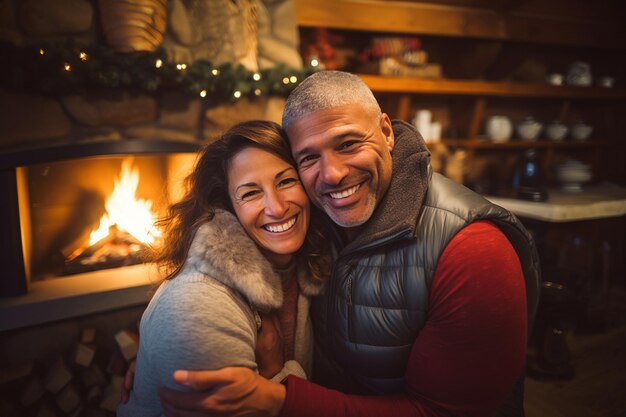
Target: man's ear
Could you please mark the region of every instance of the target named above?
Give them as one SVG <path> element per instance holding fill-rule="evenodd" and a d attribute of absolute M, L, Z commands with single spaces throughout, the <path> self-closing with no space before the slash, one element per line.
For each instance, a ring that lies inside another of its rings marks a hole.
<path fill-rule="evenodd" d="M 380 121 L 380 125 L 381 131 L 385 137 L 385 141 L 387 145 L 390 152 L 393 150 L 395 143 L 395 138 L 393 130 L 391 121 L 389 117 L 386 113 L 382 113 Z"/>

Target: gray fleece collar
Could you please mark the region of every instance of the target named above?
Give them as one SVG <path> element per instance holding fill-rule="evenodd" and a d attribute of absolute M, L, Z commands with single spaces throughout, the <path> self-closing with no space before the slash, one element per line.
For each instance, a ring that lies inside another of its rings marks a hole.
<path fill-rule="evenodd" d="M 196 232 L 189 250 L 186 267 L 191 268 L 211 277 L 229 287 L 238 291 L 256 308 L 262 311 L 266 311 L 280 307 L 283 302 L 282 286 L 279 277 L 270 264 L 244 230 L 235 215 L 225 210 L 215 210 L 215 215 L 212 220 L 201 225 Z M 298 266 L 298 280 L 302 293 L 309 295 L 316 295 L 322 289 L 308 280 L 308 272 L 299 261 Z"/>

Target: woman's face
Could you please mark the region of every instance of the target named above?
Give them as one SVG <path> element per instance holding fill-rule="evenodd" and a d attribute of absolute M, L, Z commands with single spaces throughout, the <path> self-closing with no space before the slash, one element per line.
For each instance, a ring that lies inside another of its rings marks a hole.
<path fill-rule="evenodd" d="M 261 249 L 270 262 L 279 267 L 287 266 L 291 260 L 292 256 L 304 243 L 310 219 L 309 200 L 300 182 L 296 169 L 291 165 L 270 152 L 254 147 L 248 147 L 243 149 L 232 158 L 227 171 L 229 195 L 237 217 L 248 234 Z"/>

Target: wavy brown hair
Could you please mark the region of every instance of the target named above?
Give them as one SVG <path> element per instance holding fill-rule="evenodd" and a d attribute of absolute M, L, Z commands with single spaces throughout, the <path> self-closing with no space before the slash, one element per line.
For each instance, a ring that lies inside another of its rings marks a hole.
<path fill-rule="evenodd" d="M 227 171 L 232 158 L 243 149 L 252 146 L 269 152 L 295 167 L 285 134 L 278 124 L 268 121 L 253 120 L 240 123 L 232 127 L 216 141 L 205 146 L 201 151 L 193 170 L 185 180 L 186 193 L 180 201 L 169 206 L 166 216 L 156 223 L 164 232 L 160 244 L 151 248 L 148 254 L 148 260 L 156 263 L 163 272 L 166 280 L 174 278 L 183 266 L 197 228 L 214 217 L 215 209 L 223 209 L 235 214 L 228 192 L 228 180 Z M 311 214 L 311 221 L 305 242 L 296 255 L 305 259 L 313 282 L 322 283 L 329 277 L 331 262 L 319 216 L 312 207 Z"/>

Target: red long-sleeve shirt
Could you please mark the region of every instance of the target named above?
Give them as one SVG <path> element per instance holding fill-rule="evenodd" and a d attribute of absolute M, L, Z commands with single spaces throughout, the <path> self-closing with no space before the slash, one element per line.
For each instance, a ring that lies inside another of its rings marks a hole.
<path fill-rule="evenodd" d="M 413 345 L 406 371 L 406 388 L 403 394 L 380 396 L 365 396 L 347 395 L 292 376 L 288 380 L 288 389 L 281 416 L 317 417 L 322 416 L 434 416 L 455 414 L 482 417 L 493 413 L 508 396 L 523 367 L 527 340 L 527 318 L 525 284 L 517 255 L 510 243 L 499 229 L 489 222 L 479 221 L 464 228 L 454 237 L 441 255 L 430 289 L 428 318 Z"/>

